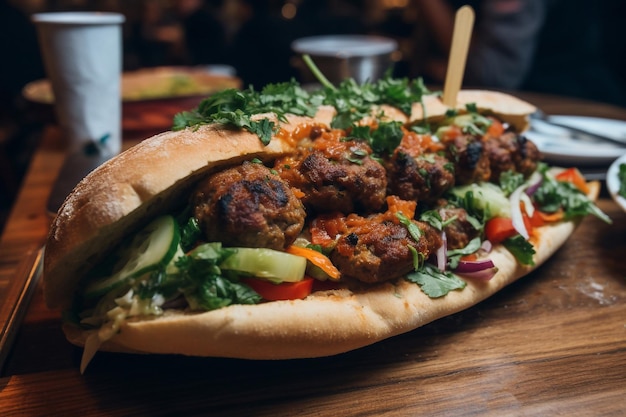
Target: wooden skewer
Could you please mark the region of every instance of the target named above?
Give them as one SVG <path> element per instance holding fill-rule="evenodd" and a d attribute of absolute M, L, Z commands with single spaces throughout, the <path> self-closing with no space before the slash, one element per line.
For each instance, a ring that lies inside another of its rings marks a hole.
<path fill-rule="evenodd" d="M 443 92 L 443 103 L 449 107 L 456 107 L 457 95 L 461 87 L 463 78 L 470 41 L 473 28 L 475 15 L 472 7 L 467 5 L 460 8 L 456 13 L 451 47 Z"/>

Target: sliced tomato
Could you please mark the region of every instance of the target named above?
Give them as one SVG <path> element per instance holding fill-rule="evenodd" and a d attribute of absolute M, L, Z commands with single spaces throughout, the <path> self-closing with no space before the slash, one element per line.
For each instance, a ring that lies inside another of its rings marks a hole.
<path fill-rule="evenodd" d="M 463 133 L 460 127 L 455 125 L 451 125 L 443 129 L 440 140 L 445 143 L 448 142 L 452 141 L 463 134 Z"/>
<path fill-rule="evenodd" d="M 460 260 L 468 262 L 473 262 L 477 260 L 478 259 L 478 255 L 475 253 L 471 254 L 461 256 Z"/>
<path fill-rule="evenodd" d="M 576 186 L 580 191 L 586 194 L 589 193 L 589 189 L 586 180 L 577 168 L 572 167 L 565 170 L 557 174 L 555 178 L 559 181 L 565 182 L 569 182 Z"/>
<path fill-rule="evenodd" d="M 269 301 L 286 300 L 302 299 L 306 297 L 311 293 L 314 279 L 306 276 L 303 280 L 296 282 L 285 282 L 277 284 L 259 279 L 253 278 L 243 278 L 241 281 L 249 286 L 255 291 L 264 299 Z"/>
<path fill-rule="evenodd" d="M 530 218 L 530 223 L 533 228 L 544 226 L 546 222 L 543 216 L 544 213 L 537 209 L 535 209 L 532 216 Z"/>
<path fill-rule="evenodd" d="M 487 221 L 485 225 L 485 232 L 486 238 L 494 244 L 500 243 L 506 239 L 510 237 L 514 236 L 518 233 L 515 229 L 512 222 L 512 218 L 502 217 L 495 217 Z"/>
<path fill-rule="evenodd" d="M 494 119 L 491 119 L 491 124 L 488 128 L 486 132 L 486 136 L 491 137 L 501 137 L 504 132 L 504 128 L 503 124 L 499 121 Z"/>

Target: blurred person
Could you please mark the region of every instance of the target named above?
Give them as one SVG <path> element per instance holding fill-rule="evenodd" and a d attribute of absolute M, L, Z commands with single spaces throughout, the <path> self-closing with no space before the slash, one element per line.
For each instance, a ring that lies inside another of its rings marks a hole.
<path fill-rule="evenodd" d="M 416 54 L 416 75 L 424 75 L 428 82 L 443 83 L 451 41 L 456 9 L 468 2 L 476 11 L 476 20 L 467 62 L 464 84 L 468 86 L 531 91 L 565 95 L 626 106 L 626 86 L 610 67 L 603 52 L 602 23 L 600 11 L 601 2 L 591 2 L 583 0 L 489 0 L 462 2 L 455 0 L 414 0 L 421 17 L 421 36 L 417 43 L 420 48 Z"/>

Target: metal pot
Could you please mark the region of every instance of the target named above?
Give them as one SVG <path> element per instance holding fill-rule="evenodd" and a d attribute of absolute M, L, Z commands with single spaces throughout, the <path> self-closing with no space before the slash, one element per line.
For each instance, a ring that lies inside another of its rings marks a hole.
<path fill-rule="evenodd" d="M 334 84 L 338 84 L 346 78 L 353 78 L 357 83 L 361 84 L 367 81 L 375 81 L 383 76 L 388 69 L 392 68 L 394 61 L 393 56 L 398 47 L 396 40 L 378 36 L 360 35 L 329 35 L 301 38 L 296 40 L 290 45 L 293 51 L 301 55 L 308 54 L 326 78 Z M 298 58 L 293 63 L 299 68 L 303 83 L 309 83 L 317 81 L 312 73 L 302 60 Z"/>

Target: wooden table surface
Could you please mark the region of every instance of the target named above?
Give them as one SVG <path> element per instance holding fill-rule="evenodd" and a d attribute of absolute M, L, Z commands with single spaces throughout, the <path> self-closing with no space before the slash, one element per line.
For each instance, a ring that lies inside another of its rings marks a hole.
<path fill-rule="evenodd" d="M 479 305 L 416 330 L 355 351 L 328 358 L 285 361 L 253 361 L 228 359 L 98 353 L 84 376 L 78 372 L 81 350 L 66 342 L 60 328 L 60 313 L 45 308 L 39 283 L 18 327 L 0 378 L 0 415 L 48 416 L 135 415 L 377 415 L 625 415 L 626 406 L 626 215 L 605 193 L 598 204 L 614 221 L 610 226 L 594 218 L 586 218 L 564 247 L 542 267 Z M 59 131 L 49 127 L 36 153 L 0 243 L 0 312 L 4 318 L 22 292 L 19 283 L 30 269 L 35 255 L 45 241 L 50 219 L 44 208 L 53 182 L 63 160 L 63 151 L 54 143 Z M 626 109 L 530 94 L 523 96 L 551 113 L 613 117 L 626 120 Z"/>

